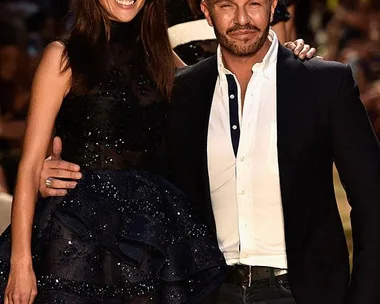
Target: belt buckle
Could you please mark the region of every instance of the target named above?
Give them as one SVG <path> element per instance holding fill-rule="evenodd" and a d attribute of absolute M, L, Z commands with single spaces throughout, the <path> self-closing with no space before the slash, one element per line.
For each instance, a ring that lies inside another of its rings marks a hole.
<path fill-rule="evenodd" d="M 248 280 L 248 287 L 250 288 L 252 285 L 252 267 L 253 266 L 249 265 Z"/>

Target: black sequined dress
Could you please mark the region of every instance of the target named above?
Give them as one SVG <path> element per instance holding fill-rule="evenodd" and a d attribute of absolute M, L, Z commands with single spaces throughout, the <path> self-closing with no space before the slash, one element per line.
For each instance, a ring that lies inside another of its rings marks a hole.
<path fill-rule="evenodd" d="M 35 303 L 106 304 L 127 303 L 195 303 L 219 285 L 224 276 L 224 259 L 218 248 L 217 241 L 208 231 L 206 226 L 197 219 L 196 214 L 185 195 L 162 177 L 159 161 L 164 134 L 165 118 L 169 104 L 159 93 L 145 70 L 124 42 L 130 30 L 128 24 L 113 23 L 111 31 L 111 37 L 107 58 L 107 70 L 100 84 L 85 96 L 68 95 L 63 102 L 56 121 L 56 132 L 63 140 L 63 159 L 81 165 L 83 177 L 75 188 L 62 198 L 52 198 L 38 201 L 32 239 L 34 268 L 38 281 L 38 295 Z M 0 303 L 2 299 L 9 269 L 10 241 L 10 228 L 0 238 Z"/>

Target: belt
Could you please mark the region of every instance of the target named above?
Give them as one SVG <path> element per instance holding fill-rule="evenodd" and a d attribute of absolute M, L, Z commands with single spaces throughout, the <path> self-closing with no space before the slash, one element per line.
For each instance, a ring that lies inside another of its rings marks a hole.
<path fill-rule="evenodd" d="M 236 264 L 238 265 L 228 266 L 227 269 L 227 275 L 225 281 L 232 284 L 236 285 L 245 286 L 251 287 L 253 282 L 264 280 L 268 280 L 268 282 L 274 283 L 279 280 L 286 280 L 286 274 L 277 276 L 274 274 L 281 269 L 270 267 L 256 266 L 252 266 L 244 265 Z"/>

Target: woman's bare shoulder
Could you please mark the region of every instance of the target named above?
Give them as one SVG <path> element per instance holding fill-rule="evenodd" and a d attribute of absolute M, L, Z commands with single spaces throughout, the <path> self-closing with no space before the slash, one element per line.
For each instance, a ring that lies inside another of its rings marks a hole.
<path fill-rule="evenodd" d="M 64 55 L 65 55 L 66 46 L 60 41 L 55 41 L 50 43 L 45 47 L 45 48 L 41 61 L 41 63 L 45 61 L 45 62 L 49 64 L 53 64 L 53 66 L 57 66 L 58 63 L 60 67 L 62 70 L 65 59 L 66 60 Z"/>

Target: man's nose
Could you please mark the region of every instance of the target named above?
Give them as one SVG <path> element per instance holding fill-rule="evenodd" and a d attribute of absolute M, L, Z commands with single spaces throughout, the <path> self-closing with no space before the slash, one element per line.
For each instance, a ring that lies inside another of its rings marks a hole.
<path fill-rule="evenodd" d="M 236 11 L 235 19 L 235 23 L 241 25 L 245 25 L 249 23 L 249 18 L 247 10 L 243 7 L 239 7 Z"/>

